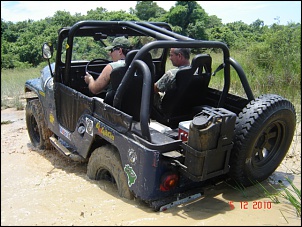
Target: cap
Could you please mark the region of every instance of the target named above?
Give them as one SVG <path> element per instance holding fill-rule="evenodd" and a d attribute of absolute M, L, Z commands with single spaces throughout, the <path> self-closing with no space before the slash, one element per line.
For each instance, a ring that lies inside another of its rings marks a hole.
<path fill-rule="evenodd" d="M 104 49 L 109 50 L 117 46 L 119 46 L 123 48 L 130 48 L 131 45 L 129 40 L 123 36 L 119 37 L 117 37 L 113 40 L 112 45 L 106 47 L 106 48 Z"/>

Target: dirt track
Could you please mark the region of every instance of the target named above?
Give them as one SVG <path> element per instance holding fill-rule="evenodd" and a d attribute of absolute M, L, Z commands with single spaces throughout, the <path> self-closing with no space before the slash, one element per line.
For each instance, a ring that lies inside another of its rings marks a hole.
<path fill-rule="evenodd" d="M 293 225 L 300 226 L 301 219 L 297 218 L 294 208 L 285 200 L 281 198 L 279 204 L 271 203 L 270 199 L 265 197 L 256 187 L 250 187 L 243 194 L 223 183 L 204 192 L 206 196 L 193 203 L 175 207 L 164 212 L 153 212 L 151 208 L 137 201 L 128 201 L 119 197 L 115 189 L 108 182 L 95 182 L 88 179 L 86 175 L 86 165 L 70 161 L 54 150 L 41 151 L 33 149 L 30 143 L 25 123 L 25 112 L 13 109 L 1 110 L 1 122 L 10 124 L 1 124 L 1 224 L 10 226 L 19 225 L 123 225 L 134 226 L 153 225 L 223 225 L 227 226 L 242 225 Z M 274 183 L 279 180 L 283 180 L 286 175 L 301 189 L 301 125 L 299 125 L 293 144 L 286 158 L 277 170 L 267 182 Z"/>

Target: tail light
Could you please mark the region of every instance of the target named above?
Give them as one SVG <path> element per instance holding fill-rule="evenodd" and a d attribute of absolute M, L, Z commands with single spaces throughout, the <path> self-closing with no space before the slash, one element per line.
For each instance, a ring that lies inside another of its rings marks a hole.
<path fill-rule="evenodd" d="M 179 180 L 179 176 L 177 174 L 173 173 L 168 173 L 170 174 L 165 174 L 162 178 L 160 186 L 160 190 L 163 191 L 168 191 L 174 188 L 177 184 Z"/>

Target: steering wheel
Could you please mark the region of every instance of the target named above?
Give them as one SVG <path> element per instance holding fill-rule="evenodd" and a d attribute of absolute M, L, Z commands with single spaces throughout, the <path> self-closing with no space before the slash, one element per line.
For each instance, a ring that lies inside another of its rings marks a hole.
<path fill-rule="evenodd" d="M 106 59 L 100 58 L 96 58 L 98 59 L 94 59 L 90 61 L 86 64 L 85 71 L 86 72 L 90 73 L 89 74 L 98 76 L 100 73 L 98 72 L 96 72 L 88 70 L 89 66 L 93 63 L 98 62 L 98 61 L 104 63 L 108 63 L 112 62 Z"/>

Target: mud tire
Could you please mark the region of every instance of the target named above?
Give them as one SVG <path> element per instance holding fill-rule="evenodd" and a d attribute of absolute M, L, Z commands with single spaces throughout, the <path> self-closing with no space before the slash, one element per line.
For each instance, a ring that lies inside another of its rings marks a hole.
<path fill-rule="evenodd" d="M 52 131 L 48 129 L 46 124 L 44 114 L 41 103 L 38 99 L 34 99 L 27 102 L 25 113 L 26 117 L 26 124 L 29 137 L 33 146 L 39 149 L 51 149 L 52 147 L 51 143 L 49 138 L 53 135 Z"/>
<path fill-rule="evenodd" d="M 296 113 L 294 107 L 289 101 L 278 95 L 270 94 L 266 94 L 260 96 L 248 104 L 247 105 L 238 116 L 235 127 L 235 141 L 230 160 L 230 176 L 236 183 L 245 186 L 250 186 L 266 179 L 276 170 L 284 158 L 292 142 L 296 125 Z"/>
<path fill-rule="evenodd" d="M 113 146 L 109 145 L 105 145 L 105 146 L 95 149 L 89 159 L 87 170 L 87 175 L 90 179 L 95 180 L 106 180 L 110 181 L 114 184 L 116 184 L 119 196 L 131 200 L 135 199 L 134 198 L 133 194 L 130 190 L 128 186 L 128 181 L 122 166 L 120 157 L 117 149 Z"/>

